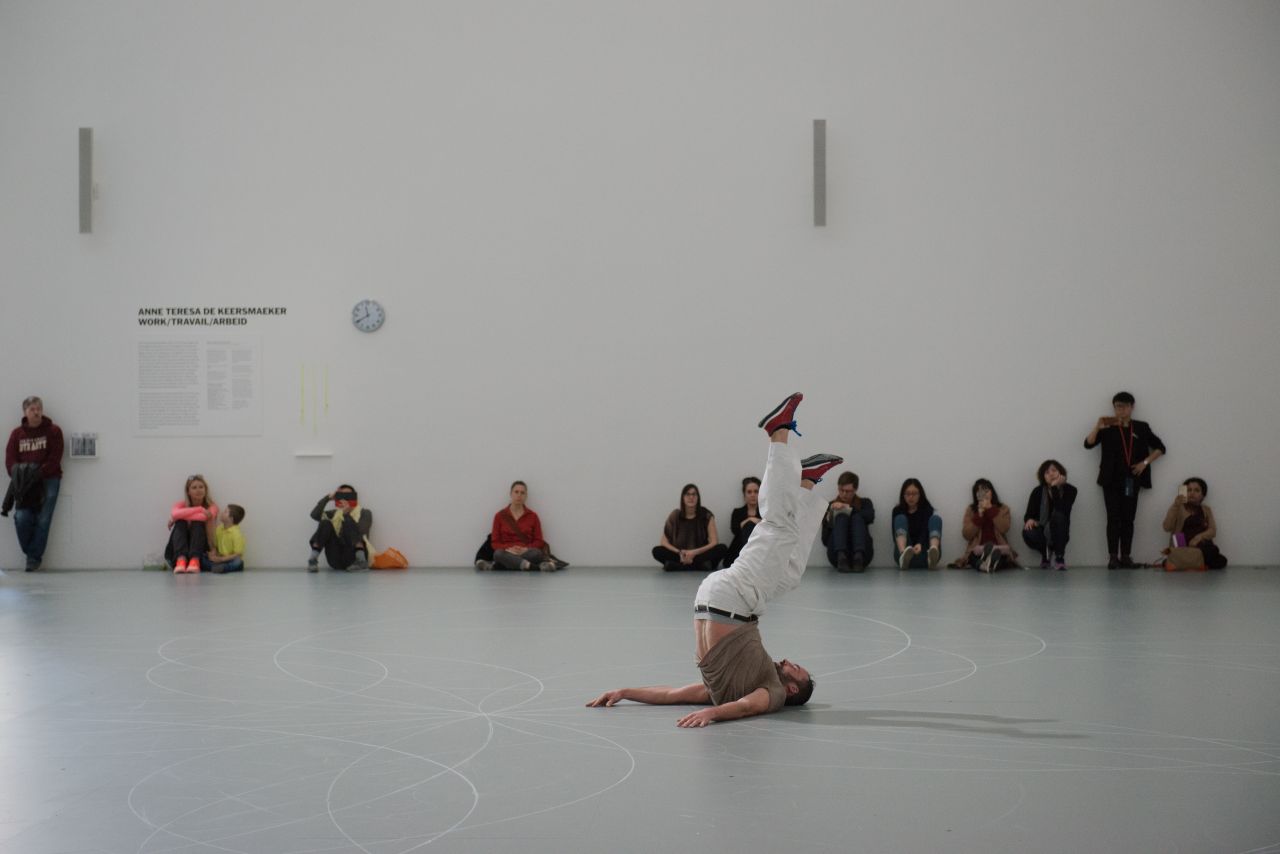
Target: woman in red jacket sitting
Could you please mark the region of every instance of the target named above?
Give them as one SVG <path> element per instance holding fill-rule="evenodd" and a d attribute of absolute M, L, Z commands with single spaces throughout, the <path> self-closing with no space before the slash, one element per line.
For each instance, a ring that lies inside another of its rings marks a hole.
<path fill-rule="evenodd" d="M 202 557 L 208 552 L 214 540 L 214 534 L 219 508 L 211 501 L 207 484 L 202 475 L 197 474 L 187 478 L 185 488 L 185 500 L 176 502 L 171 509 L 169 522 L 170 536 L 165 552 L 166 561 L 172 564 L 174 573 L 200 573 Z"/>
<path fill-rule="evenodd" d="M 556 571 L 557 566 L 551 557 L 549 547 L 543 536 L 540 520 L 537 514 L 526 506 L 527 486 L 523 481 L 516 480 L 510 487 L 510 504 L 495 515 L 492 526 L 491 541 L 494 552 L 494 563 L 498 566 L 507 569 L 526 571 L 536 569 L 546 572 Z"/>

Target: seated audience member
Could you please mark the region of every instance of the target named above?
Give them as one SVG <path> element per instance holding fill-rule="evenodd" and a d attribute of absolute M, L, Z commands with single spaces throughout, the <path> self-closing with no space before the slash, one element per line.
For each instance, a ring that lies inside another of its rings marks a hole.
<path fill-rule="evenodd" d="M 478 549 L 474 559 L 476 569 L 483 571 L 488 571 L 494 569 L 494 552 L 492 544 L 492 529 L 486 535 L 485 540 Z"/>
<path fill-rule="evenodd" d="M 731 530 L 733 538 L 727 549 L 724 565 L 726 568 L 732 565 L 743 548 L 756 524 L 762 520 L 759 508 L 759 494 L 761 482 L 759 478 L 749 475 L 741 481 L 744 505 L 733 510 L 731 514 Z"/>
<path fill-rule="evenodd" d="M 1056 460 L 1046 460 L 1037 471 L 1038 485 L 1031 491 L 1024 517 L 1024 528 L 1022 534 L 1025 543 L 1040 555 L 1040 568 L 1066 570 L 1065 549 L 1069 540 L 1071 510 L 1078 490 L 1066 481 L 1067 472 L 1064 466 Z M 1050 564 L 1050 552 L 1054 555 Z"/>
<path fill-rule="evenodd" d="M 240 505 L 228 503 L 219 516 L 219 524 L 216 528 L 214 538 L 215 548 L 208 552 L 207 557 L 212 573 L 221 574 L 244 571 L 244 560 L 245 542 L 239 526 L 246 512 Z"/>
<path fill-rule="evenodd" d="M 668 571 L 693 570 L 708 572 L 717 569 L 727 552 L 726 546 L 719 544 L 714 515 L 701 504 L 699 488 L 694 484 L 687 484 L 682 490 L 680 507 L 670 513 L 666 521 L 660 544 L 652 550 L 653 557 Z"/>
<path fill-rule="evenodd" d="M 1213 541 L 1217 533 L 1216 521 L 1211 508 L 1203 503 L 1207 493 L 1207 482 L 1200 478 L 1194 477 L 1185 480 L 1167 513 L 1163 523 L 1164 530 L 1172 535 L 1172 546 L 1198 548 L 1204 556 L 1205 566 L 1210 569 L 1224 569 L 1227 565 L 1227 560 Z"/>
<path fill-rule="evenodd" d="M 536 569 L 546 572 L 556 571 L 557 566 L 551 556 L 550 549 L 544 538 L 539 517 L 534 511 L 526 506 L 527 494 L 527 484 L 518 480 L 511 484 L 509 505 L 495 514 L 490 537 L 494 564 L 499 568 L 528 571 Z M 480 569 L 492 568 L 482 566 L 478 563 Z"/>
<path fill-rule="evenodd" d="M 1009 511 L 1009 504 L 1002 504 L 995 488 L 987 478 L 979 478 L 973 482 L 973 502 L 964 508 L 964 525 L 959 529 L 965 540 L 965 552 L 952 563 L 950 567 L 959 568 L 971 566 L 980 572 L 995 572 L 999 568 L 1018 565 L 1018 554 L 1009 543 L 1009 530 L 1012 525 L 1012 515 Z"/>
<path fill-rule="evenodd" d="M 218 506 L 211 501 L 208 486 L 202 475 L 196 474 L 186 480 L 185 499 L 177 502 L 172 506 L 169 520 L 170 536 L 165 552 L 165 558 L 172 566 L 175 574 L 200 572 L 202 561 L 214 539 L 215 523 L 219 513 Z"/>
<path fill-rule="evenodd" d="M 822 542 L 826 546 L 829 562 L 840 572 L 862 572 L 873 557 L 873 546 L 869 529 L 875 518 L 874 502 L 858 495 L 859 478 L 855 472 L 845 471 L 839 477 L 837 483 L 837 497 L 830 503 L 824 518 L 822 530 Z"/>
<path fill-rule="evenodd" d="M 369 544 L 367 539 L 373 522 L 372 511 L 359 505 L 357 491 L 349 484 L 341 484 L 335 491 L 321 498 L 311 512 L 311 518 L 319 523 L 310 541 L 311 554 L 307 562 L 307 572 L 318 572 L 318 557 L 323 551 L 330 568 L 342 571 L 362 571 L 368 569 Z M 335 509 L 329 510 L 325 507 L 332 500 Z"/>
<path fill-rule="evenodd" d="M 898 503 L 893 510 L 894 558 L 900 569 L 919 568 L 936 569 L 940 559 L 940 546 L 942 530 L 942 519 L 934 510 L 920 481 L 915 478 L 908 478 L 903 482 Z"/>
<path fill-rule="evenodd" d="M 1011 514 L 1008 506 L 1000 502 L 997 492 L 989 480 L 980 477 L 971 487 L 972 501 L 966 508 L 961 532 L 967 543 L 966 552 L 950 565 L 954 568 L 972 567 L 983 572 L 992 572 L 1006 566 L 1016 566 L 1016 553 L 1008 543 L 1007 534 L 1011 526 Z"/>

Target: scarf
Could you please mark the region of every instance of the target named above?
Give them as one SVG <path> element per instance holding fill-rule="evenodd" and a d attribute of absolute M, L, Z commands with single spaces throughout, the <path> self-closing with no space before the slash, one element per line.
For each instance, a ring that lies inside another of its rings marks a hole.
<path fill-rule="evenodd" d="M 362 511 L 361 507 L 357 505 L 349 511 L 340 510 L 336 510 L 331 518 L 331 522 L 336 533 L 341 534 L 344 516 L 349 515 L 352 520 L 358 524 Z"/>

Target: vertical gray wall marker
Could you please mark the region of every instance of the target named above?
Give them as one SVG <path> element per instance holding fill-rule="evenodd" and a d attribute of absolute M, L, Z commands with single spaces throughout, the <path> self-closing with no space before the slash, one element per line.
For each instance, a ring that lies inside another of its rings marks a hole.
<path fill-rule="evenodd" d="M 84 234 L 92 233 L 93 179 L 93 128 L 79 128 L 79 233 Z"/>
<path fill-rule="evenodd" d="M 827 199 L 826 182 L 826 119 L 814 119 L 813 124 L 813 182 L 814 226 L 826 226 L 826 203 Z"/>

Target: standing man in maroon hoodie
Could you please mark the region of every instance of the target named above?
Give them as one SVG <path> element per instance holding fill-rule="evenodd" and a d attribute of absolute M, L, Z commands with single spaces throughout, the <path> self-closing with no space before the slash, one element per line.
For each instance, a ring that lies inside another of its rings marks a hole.
<path fill-rule="evenodd" d="M 60 488 L 62 473 L 60 462 L 63 454 L 63 437 L 61 429 L 49 418 L 44 416 L 42 399 L 32 395 L 23 401 L 23 420 L 11 433 L 6 447 L 5 470 L 11 477 L 14 466 L 20 463 L 39 464 L 42 482 L 43 502 L 37 510 L 19 506 L 14 512 L 16 529 L 20 545 L 26 557 L 26 571 L 30 572 L 40 569 Z"/>

